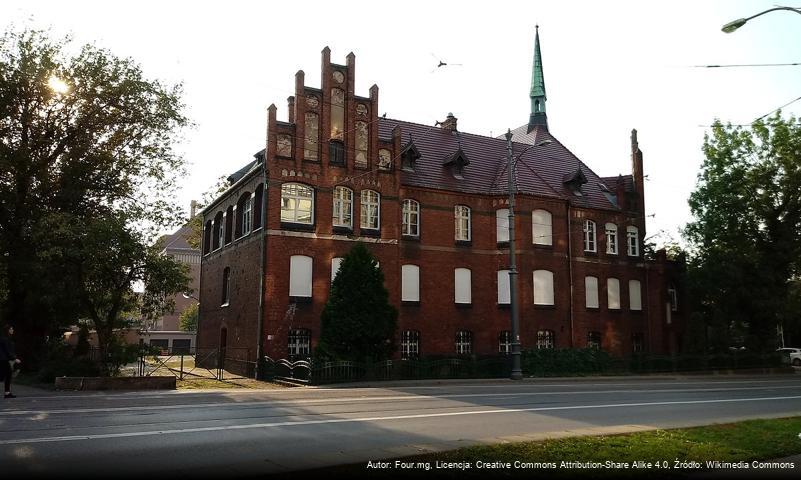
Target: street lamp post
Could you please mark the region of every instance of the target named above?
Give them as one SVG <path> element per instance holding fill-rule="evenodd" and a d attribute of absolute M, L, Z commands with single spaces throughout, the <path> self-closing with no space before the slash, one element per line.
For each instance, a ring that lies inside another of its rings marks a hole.
<path fill-rule="evenodd" d="M 726 33 L 731 33 L 741 27 L 747 22 L 752 19 L 770 12 L 780 10 L 787 10 L 792 11 L 796 13 L 801 14 L 801 9 L 797 8 L 782 6 L 772 8 L 756 14 L 749 17 L 737 19 L 726 24 L 722 27 L 722 31 Z"/>

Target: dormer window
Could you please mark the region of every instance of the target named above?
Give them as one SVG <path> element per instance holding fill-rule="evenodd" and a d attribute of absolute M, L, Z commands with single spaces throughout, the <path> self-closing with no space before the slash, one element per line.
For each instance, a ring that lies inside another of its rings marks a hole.
<path fill-rule="evenodd" d="M 443 165 L 447 167 L 451 167 L 453 176 L 458 179 L 464 179 L 463 175 L 464 167 L 470 163 L 467 157 L 460 147 L 457 151 L 450 155 L 444 160 Z"/>
<path fill-rule="evenodd" d="M 415 163 L 421 156 L 420 152 L 415 145 L 413 141 L 411 141 L 404 146 L 401 152 L 402 170 L 409 172 L 414 172 Z"/>
<path fill-rule="evenodd" d="M 581 189 L 583 184 L 586 184 L 588 181 L 581 168 L 579 167 L 575 172 L 571 174 L 567 174 L 563 176 L 563 184 L 576 196 L 583 196 Z"/>

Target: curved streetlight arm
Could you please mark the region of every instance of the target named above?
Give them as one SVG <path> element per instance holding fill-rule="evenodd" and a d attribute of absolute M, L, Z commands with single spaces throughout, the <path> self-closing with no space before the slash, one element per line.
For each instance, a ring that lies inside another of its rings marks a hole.
<path fill-rule="evenodd" d="M 801 14 L 801 9 L 798 8 L 782 6 L 769 9 L 746 18 L 741 18 L 730 22 L 726 24 L 722 27 L 722 31 L 726 33 L 730 33 L 736 30 L 741 27 L 747 22 L 752 19 L 773 11 L 782 10 L 787 10 L 792 11 L 796 13 Z"/>

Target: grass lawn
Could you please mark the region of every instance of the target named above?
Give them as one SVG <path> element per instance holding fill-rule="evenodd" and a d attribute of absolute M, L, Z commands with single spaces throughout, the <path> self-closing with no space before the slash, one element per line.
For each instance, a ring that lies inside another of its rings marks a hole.
<path fill-rule="evenodd" d="M 707 461 L 733 462 L 775 459 L 801 453 L 801 416 L 783 419 L 753 420 L 735 423 L 673 430 L 658 430 L 620 435 L 566 438 L 552 440 L 467 447 L 452 451 L 401 458 L 402 462 L 431 466 L 427 472 L 424 468 L 401 470 L 395 468 L 395 459 L 387 460 L 389 467 L 381 469 L 367 469 L 366 464 L 357 464 L 320 470 L 321 474 L 325 473 L 343 477 L 389 478 L 398 476 L 452 478 L 507 477 L 544 478 L 671 478 L 685 477 L 687 473 L 703 471 Z M 660 464 L 660 468 L 565 468 L 477 468 L 477 461 L 508 463 L 553 463 L 560 467 L 562 462 L 615 462 L 632 464 L 639 461 Z M 435 469 L 436 462 L 470 463 L 470 468 L 455 468 Z M 683 469 L 675 467 L 674 461 L 699 462 L 699 468 Z M 756 478 L 759 471 L 751 468 L 749 478 Z"/>

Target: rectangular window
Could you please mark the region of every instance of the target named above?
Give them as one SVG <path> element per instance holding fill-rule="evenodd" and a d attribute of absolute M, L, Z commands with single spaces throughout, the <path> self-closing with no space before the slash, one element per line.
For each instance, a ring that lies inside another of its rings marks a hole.
<path fill-rule="evenodd" d="M 533 273 L 533 288 L 534 292 L 533 296 L 535 305 L 554 305 L 554 289 L 553 272 L 545 270 L 535 270 Z"/>
<path fill-rule="evenodd" d="M 642 311 L 641 292 L 641 286 L 640 281 L 636 280 L 629 280 L 629 288 L 630 310 L 637 311 Z"/>
<path fill-rule="evenodd" d="M 596 243 L 595 222 L 589 220 L 585 220 L 583 228 L 584 238 L 584 251 L 589 252 L 597 252 Z"/>
<path fill-rule="evenodd" d="M 419 267 L 416 265 L 402 265 L 402 285 L 401 300 L 405 302 L 419 302 L 420 299 L 419 294 Z"/>
<path fill-rule="evenodd" d="M 643 340 L 644 337 L 642 333 L 634 333 L 632 336 L 632 353 L 642 353 L 644 349 L 643 348 L 644 341 Z"/>
<path fill-rule="evenodd" d="M 331 270 L 331 282 L 333 283 L 340 268 L 342 263 L 343 259 L 342 257 L 334 257 L 333 259 L 332 257 Z"/>
<path fill-rule="evenodd" d="M 311 332 L 307 329 L 290 329 L 288 336 L 288 355 L 290 360 L 294 360 L 300 358 L 307 358 L 310 354 L 310 342 Z"/>
<path fill-rule="evenodd" d="M 613 309 L 618 310 L 621 308 L 620 303 L 620 291 L 619 280 L 615 278 L 607 278 L 607 293 L 608 299 L 607 309 Z"/>
<path fill-rule="evenodd" d="M 512 336 L 510 331 L 502 331 L 499 336 L 499 353 L 502 354 L 507 355 L 511 353 Z"/>
<path fill-rule="evenodd" d="M 304 156 L 304 159 L 314 161 L 318 160 L 318 146 L 319 130 L 318 115 L 314 113 L 308 112 L 305 115 Z"/>
<path fill-rule="evenodd" d="M 403 201 L 402 214 L 402 235 L 417 237 L 419 236 L 419 223 L 420 207 L 417 201 L 407 199 Z"/>
<path fill-rule="evenodd" d="M 639 246 L 638 231 L 637 227 L 630 226 L 627 227 L 628 249 L 628 256 L 639 256 Z"/>
<path fill-rule="evenodd" d="M 592 331 L 588 333 L 587 346 L 589 348 L 601 349 L 601 334 L 598 332 Z"/>
<path fill-rule="evenodd" d="M 471 304 L 472 299 L 471 296 L 471 270 L 464 268 L 456 268 L 454 271 L 454 281 L 455 287 L 454 292 L 455 304 Z"/>
<path fill-rule="evenodd" d="M 368 166 L 368 144 L 369 130 L 367 122 L 357 121 L 355 124 L 355 166 L 365 168 Z"/>
<path fill-rule="evenodd" d="M 552 216 L 550 212 L 540 209 L 532 211 L 532 240 L 533 244 L 544 245 L 553 245 L 552 230 Z"/>
<path fill-rule="evenodd" d="M 290 274 L 289 297 L 299 297 L 312 298 L 312 258 L 307 256 L 297 255 L 290 256 Z"/>
<path fill-rule="evenodd" d="M 587 308 L 599 308 L 598 285 L 598 278 L 591 276 L 587 276 L 585 279 L 585 304 Z"/>
<path fill-rule="evenodd" d="M 617 242 L 617 226 L 612 223 L 608 223 L 605 225 L 606 245 L 606 253 L 615 255 L 618 253 Z"/>
<path fill-rule="evenodd" d="M 668 299 L 670 304 L 670 308 L 672 312 L 678 312 L 678 304 L 677 291 L 674 285 L 671 284 L 668 288 Z"/>
<path fill-rule="evenodd" d="M 455 231 L 455 241 L 471 241 L 471 212 L 469 207 L 462 205 L 457 205 L 454 209 Z"/>
<path fill-rule="evenodd" d="M 550 330 L 541 330 L 537 332 L 537 349 L 553 349 L 555 345 L 555 336 L 554 331 Z"/>
<path fill-rule="evenodd" d="M 464 330 L 459 330 L 456 335 L 456 353 L 459 355 L 466 355 L 472 353 L 472 332 Z"/>
<path fill-rule="evenodd" d="M 496 211 L 496 238 L 498 243 L 507 242 L 509 241 L 509 209 L 500 209 Z"/>
<path fill-rule="evenodd" d="M 221 305 L 224 306 L 229 305 L 230 297 L 230 271 L 231 271 L 230 267 L 226 267 L 223 272 L 222 295 Z"/>
<path fill-rule="evenodd" d="M 510 293 L 510 281 L 509 270 L 499 270 L 497 276 L 497 303 L 500 305 L 509 305 L 511 296 Z"/>
<path fill-rule="evenodd" d="M 308 224 L 313 224 L 313 189 L 305 185 L 293 183 L 287 183 L 282 185 L 281 196 L 281 222 Z"/>
<path fill-rule="evenodd" d="M 401 358 L 405 360 L 420 358 L 419 357 L 420 348 L 419 350 L 420 335 L 419 331 L 412 330 L 402 331 L 401 338 Z"/>
<path fill-rule="evenodd" d="M 245 235 L 249 234 L 251 230 L 252 220 L 252 198 L 248 198 L 243 202 L 242 212 L 242 216 L 241 220 L 242 224 L 242 228 L 241 235 Z"/>
<path fill-rule="evenodd" d="M 378 230 L 380 225 L 380 197 L 378 192 L 370 190 L 361 190 L 361 228 L 366 229 L 373 229 Z"/>
<path fill-rule="evenodd" d="M 349 188 L 338 186 L 334 188 L 333 197 L 333 226 L 352 228 L 352 215 L 353 193 Z"/>

